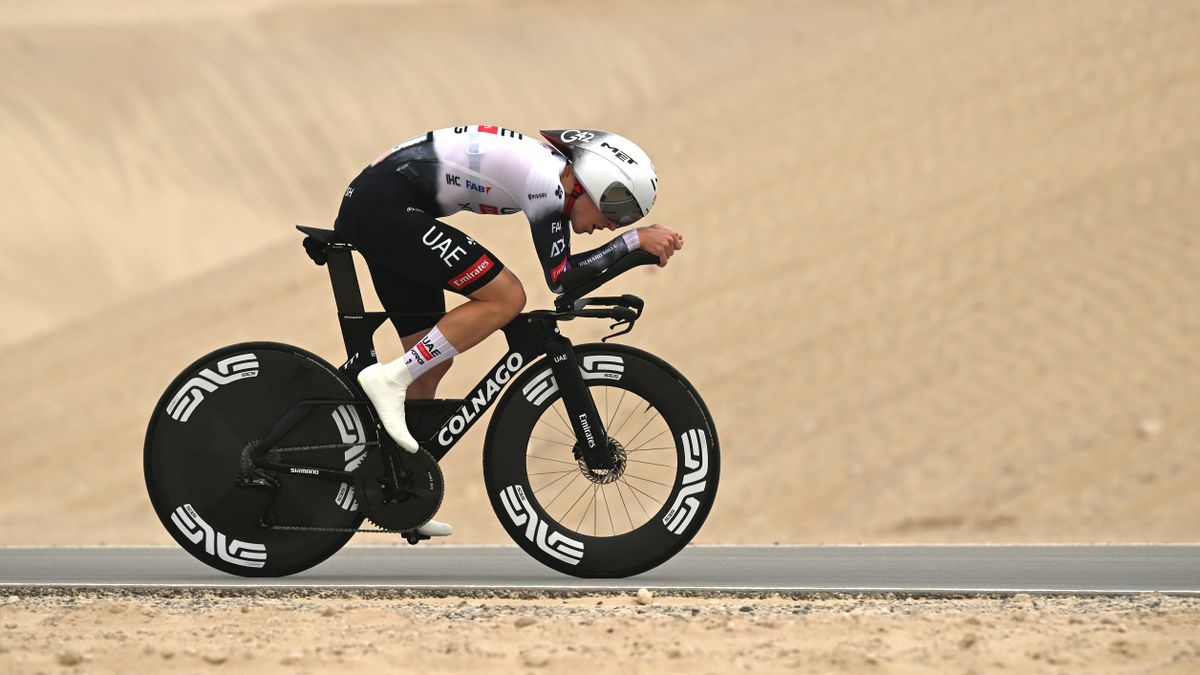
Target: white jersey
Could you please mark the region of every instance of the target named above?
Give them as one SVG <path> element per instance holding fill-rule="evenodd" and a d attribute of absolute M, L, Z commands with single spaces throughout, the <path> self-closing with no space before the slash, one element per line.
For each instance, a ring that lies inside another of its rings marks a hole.
<path fill-rule="evenodd" d="M 560 177 L 567 161 L 564 156 L 547 144 L 506 128 L 486 125 L 471 125 L 439 129 L 408 140 L 392 148 L 373 162 L 367 170 L 400 172 L 429 200 L 425 207 L 435 210 L 430 215 L 440 217 L 464 210 L 487 215 L 504 215 L 523 212 L 529 220 L 535 246 L 550 288 L 559 292 L 558 277 L 566 270 L 581 267 L 604 267 L 636 247 L 637 235 L 631 231 L 600 248 L 573 256 L 570 252 L 570 232 L 564 212 L 565 196 Z"/>

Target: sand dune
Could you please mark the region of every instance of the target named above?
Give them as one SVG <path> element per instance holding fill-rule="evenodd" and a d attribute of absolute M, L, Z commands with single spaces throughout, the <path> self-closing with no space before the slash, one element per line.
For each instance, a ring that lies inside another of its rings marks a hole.
<path fill-rule="evenodd" d="M 664 181 L 654 218 L 684 231 L 688 246 L 665 271 L 632 274 L 617 285 L 647 298 L 647 315 L 627 341 L 666 356 L 700 388 L 717 418 L 726 455 L 721 496 L 700 542 L 1196 540 L 1200 469 L 1200 125 L 1200 12 L 1192 3 L 681 3 L 660 1 L 593 15 L 586 3 L 416 5 L 407 3 L 214 5 L 198 15 L 128 1 L 106 14 L 54 3 L 0 20 L 0 153 L 12 159 L 0 183 L 3 230 L 0 350 L 2 543 L 166 542 L 141 488 L 141 441 L 153 401 L 178 370 L 206 350 L 244 338 L 295 341 L 338 363 L 340 347 L 326 275 L 303 257 L 290 223 L 328 224 L 344 184 L 383 147 L 421 130 L 466 121 L 494 121 L 528 131 L 567 124 L 617 129 L 644 144 Z M 448 457 L 445 516 L 462 542 L 504 542 L 483 493 L 478 457 L 482 426 Z M 547 304 L 521 220 L 454 216 L 526 280 L 532 307 Z M 445 390 L 461 393 L 500 349 L 490 342 L 459 360 Z M 598 328 L 571 326 L 572 338 L 596 337 Z M 380 336 L 384 355 L 395 355 L 395 338 Z"/>

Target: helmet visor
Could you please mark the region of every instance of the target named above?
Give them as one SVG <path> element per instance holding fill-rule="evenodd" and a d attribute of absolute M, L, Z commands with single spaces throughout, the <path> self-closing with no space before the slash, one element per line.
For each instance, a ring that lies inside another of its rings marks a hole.
<path fill-rule="evenodd" d="M 642 218 L 643 214 L 641 209 L 633 194 L 622 184 L 614 182 L 607 187 L 600 196 L 597 206 L 606 217 L 621 226 L 629 225 Z"/>

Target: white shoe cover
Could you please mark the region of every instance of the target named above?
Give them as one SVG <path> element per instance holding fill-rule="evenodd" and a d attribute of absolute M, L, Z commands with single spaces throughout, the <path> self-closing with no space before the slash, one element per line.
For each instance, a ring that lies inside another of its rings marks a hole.
<path fill-rule="evenodd" d="M 437 521 L 431 519 L 425 524 L 418 528 L 416 532 L 422 535 L 431 537 L 438 536 L 447 536 L 451 534 L 453 530 L 450 524 Z"/>
<path fill-rule="evenodd" d="M 404 405 L 407 387 L 413 380 L 402 359 L 388 364 L 374 364 L 360 371 L 357 377 L 358 382 L 374 406 L 386 431 L 401 448 L 411 453 L 416 453 L 419 448 L 418 443 L 411 435 L 406 427 Z"/>

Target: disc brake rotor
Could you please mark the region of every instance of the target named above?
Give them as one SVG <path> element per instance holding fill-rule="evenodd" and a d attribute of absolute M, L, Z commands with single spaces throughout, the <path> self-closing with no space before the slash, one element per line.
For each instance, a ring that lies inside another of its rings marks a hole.
<path fill-rule="evenodd" d="M 404 531 L 415 529 L 428 522 L 440 507 L 444 493 L 443 475 L 435 458 L 424 449 L 412 454 L 392 447 L 377 447 L 369 449 L 363 461 L 355 471 L 356 479 L 355 485 L 359 507 L 367 519 L 381 528 Z"/>

